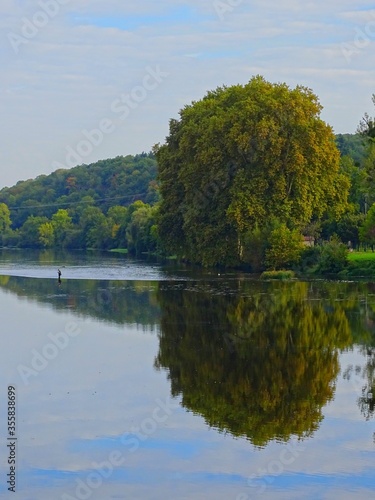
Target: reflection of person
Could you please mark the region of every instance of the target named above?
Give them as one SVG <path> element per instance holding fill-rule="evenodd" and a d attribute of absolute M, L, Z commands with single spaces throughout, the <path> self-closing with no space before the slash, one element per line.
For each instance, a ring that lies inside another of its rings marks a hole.
<path fill-rule="evenodd" d="M 58 283 L 60 286 L 61 282 L 61 274 L 62 274 L 59 268 L 58 270 Z"/>

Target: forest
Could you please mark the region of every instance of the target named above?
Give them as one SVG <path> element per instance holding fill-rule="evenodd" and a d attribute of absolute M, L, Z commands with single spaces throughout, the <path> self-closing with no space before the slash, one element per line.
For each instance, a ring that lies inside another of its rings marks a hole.
<path fill-rule="evenodd" d="M 122 248 L 136 254 L 156 250 L 156 217 L 159 188 L 156 180 L 157 166 L 153 153 L 144 153 L 134 156 L 118 157 L 87 165 L 82 165 L 69 169 L 60 169 L 49 175 L 42 175 L 34 179 L 19 182 L 14 186 L 0 190 L 0 230 L 3 246 L 11 247 L 34 248 L 100 249 L 104 250 Z"/>
<path fill-rule="evenodd" d="M 245 84 L 218 88 L 180 110 L 180 118 L 170 120 L 170 131 L 165 143 L 155 145 L 152 152 L 104 160 L 39 176 L 0 190 L 0 242 L 3 247 L 123 250 L 135 255 L 149 253 L 176 257 L 205 266 L 242 267 L 255 272 L 264 270 L 314 267 L 321 272 L 334 272 L 344 267 L 348 251 L 361 246 L 373 250 L 375 243 L 375 131 L 374 119 L 366 112 L 355 134 L 334 134 L 331 127 L 320 118 L 322 107 L 317 96 L 309 89 L 301 86 L 291 89 L 285 84 L 273 84 L 258 75 Z M 314 242 L 314 248 L 306 247 L 305 241 Z"/>

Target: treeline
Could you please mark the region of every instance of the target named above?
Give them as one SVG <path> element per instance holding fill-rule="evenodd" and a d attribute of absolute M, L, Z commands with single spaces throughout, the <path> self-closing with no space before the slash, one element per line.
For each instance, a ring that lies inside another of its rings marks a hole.
<path fill-rule="evenodd" d="M 360 245 L 375 247 L 375 121 L 366 113 L 355 134 L 333 134 L 331 127 L 320 119 L 321 105 L 310 89 L 299 86 L 292 90 L 286 84 L 271 84 L 258 75 L 245 85 L 219 88 L 180 111 L 180 119 L 170 121 L 170 132 L 165 144 L 154 146 L 154 152 L 105 160 L 43 175 L 0 190 L 0 242 L 3 246 L 14 247 L 88 249 L 126 249 L 131 253 L 159 253 L 172 255 L 207 266 L 244 266 L 252 271 L 291 268 L 305 256 L 302 266 L 317 265 L 322 270 L 327 271 L 345 261 L 344 248 L 356 248 Z M 332 240 L 329 248 L 306 252 L 303 239 L 316 243 Z"/>
<path fill-rule="evenodd" d="M 31 180 L 18 182 L 15 186 L 0 190 L 0 241 L 2 246 L 28 248 L 108 249 L 125 248 L 131 253 L 138 254 L 146 252 L 163 252 L 164 247 L 158 235 L 159 209 L 159 188 L 157 180 L 157 163 L 153 153 L 145 153 L 135 156 L 119 157 L 89 165 L 81 165 L 68 170 L 59 170 L 47 176 L 43 175 Z M 338 220 L 328 218 L 319 222 L 313 222 L 305 228 L 305 234 L 311 235 L 316 239 L 328 239 L 335 233 L 343 242 L 358 246 L 360 242 L 360 232 L 365 220 L 365 211 L 375 212 L 367 207 L 372 200 L 368 195 L 368 147 L 360 134 L 336 135 L 336 143 L 341 155 L 341 171 L 350 178 L 350 210 Z M 254 269 L 258 270 L 278 261 L 278 248 L 274 260 L 272 250 L 268 249 L 268 261 L 263 263 L 258 246 L 249 240 L 250 263 Z M 274 239 L 279 243 L 283 236 L 293 242 L 293 235 L 281 228 L 274 233 Z M 254 239 L 260 239 L 260 246 L 264 246 L 265 235 L 260 229 Z"/>
<path fill-rule="evenodd" d="M 0 204 L 0 217 L 4 222 L 1 234 L 3 247 L 36 248 L 96 249 L 104 250 L 113 249 L 126 249 L 131 253 L 137 255 L 146 252 L 157 252 L 158 242 L 156 219 L 157 206 L 151 206 L 139 200 L 126 207 L 118 205 L 112 207 L 105 213 L 94 204 L 94 200 L 86 197 L 82 202 L 69 209 L 58 209 L 51 217 L 30 215 L 19 229 L 12 229 L 9 211 L 5 204 Z"/>
<path fill-rule="evenodd" d="M 158 246 L 156 213 L 159 193 L 156 177 L 157 172 L 156 161 L 152 152 L 134 156 L 118 157 L 112 160 L 105 160 L 89 165 L 83 165 L 67 170 L 59 170 L 47 176 L 40 176 L 36 179 L 20 182 L 15 186 L 0 190 L 0 234 L 2 246 L 27 248 L 108 249 L 127 249 L 134 254 L 145 252 L 155 252 Z"/>
<path fill-rule="evenodd" d="M 21 227 L 30 215 L 51 218 L 57 209 L 63 209 L 74 210 L 74 206 L 84 203 L 86 199 L 91 203 L 92 199 L 104 214 L 114 205 L 128 206 L 136 200 L 140 200 L 148 204 L 153 204 L 159 200 L 158 186 L 156 181 L 157 171 L 156 159 L 152 153 L 144 153 L 134 156 L 119 156 L 113 159 L 102 160 L 90 165 L 82 165 L 69 169 L 60 169 L 49 175 L 41 175 L 34 179 L 18 182 L 15 186 L 3 188 L 0 192 L 0 203 L 5 203 L 10 209 L 13 230 Z"/>

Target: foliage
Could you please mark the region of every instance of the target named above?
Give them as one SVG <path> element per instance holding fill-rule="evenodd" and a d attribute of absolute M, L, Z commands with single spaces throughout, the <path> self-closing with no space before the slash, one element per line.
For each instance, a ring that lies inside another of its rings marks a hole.
<path fill-rule="evenodd" d="M 10 212 L 8 206 L 4 203 L 0 203 L 0 233 L 3 233 L 10 228 L 11 223 Z"/>
<path fill-rule="evenodd" d="M 375 202 L 369 210 L 363 223 L 359 230 L 360 242 L 369 245 L 373 247 L 375 244 Z"/>
<path fill-rule="evenodd" d="M 375 118 L 370 116 L 368 113 L 365 113 L 359 124 L 357 131 L 357 133 L 368 139 L 375 139 Z M 375 107 L 375 94 L 372 94 L 372 102 Z"/>
<path fill-rule="evenodd" d="M 355 164 L 353 158 L 348 156 L 342 156 L 340 162 L 340 171 L 350 180 L 350 187 L 348 200 L 350 204 L 358 210 L 365 210 L 365 206 L 367 201 L 367 175 L 365 166 L 366 164 L 366 156 L 362 160 L 363 168 Z"/>
<path fill-rule="evenodd" d="M 10 207 L 13 228 L 20 228 L 30 215 L 50 217 L 59 209 L 67 209 L 75 222 L 76 222 L 85 203 L 95 204 L 105 213 L 114 205 L 130 206 L 137 198 L 147 203 L 154 203 L 159 199 L 158 188 L 156 181 L 156 161 L 153 153 L 143 153 L 139 155 L 123 157 L 119 156 L 113 159 L 102 160 L 94 164 L 77 166 L 71 169 L 60 169 L 49 175 L 40 175 L 36 179 L 18 182 L 15 186 L 3 188 L 0 192 L 0 201 L 5 203 Z"/>
<path fill-rule="evenodd" d="M 305 273 L 312 273 L 317 270 L 321 253 L 322 248 L 319 244 L 314 246 L 307 246 L 302 252 L 300 261 L 298 265 L 298 270 Z"/>
<path fill-rule="evenodd" d="M 0 240 L 1 244 L 4 244 L 7 240 L 8 235 L 9 237 L 11 223 L 10 212 L 8 206 L 4 203 L 0 203 Z"/>
<path fill-rule="evenodd" d="M 335 137 L 336 143 L 342 157 L 350 157 L 356 166 L 362 166 L 364 158 L 366 154 L 365 148 L 365 144 L 362 136 L 358 133 L 354 134 L 337 134 Z"/>
<path fill-rule="evenodd" d="M 284 224 L 282 224 L 272 230 L 268 240 L 268 247 L 265 253 L 265 262 L 267 267 L 273 270 L 276 270 L 287 267 L 298 262 L 304 247 L 303 245 L 301 233 L 297 230 L 291 230 Z"/>
<path fill-rule="evenodd" d="M 338 237 L 334 235 L 330 239 L 329 241 L 324 243 L 320 248 L 320 251 L 318 263 L 317 272 L 323 274 L 337 273 L 341 271 L 346 268 L 348 262 L 347 258 L 348 254 L 348 249 L 346 245 L 342 243 Z"/>
<path fill-rule="evenodd" d="M 368 277 L 375 278 L 375 260 L 366 259 L 360 260 L 351 260 L 349 259 L 347 267 L 339 273 L 339 278 L 347 278 L 351 277 L 355 278 Z"/>
<path fill-rule="evenodd" d="M 168 251 L 206 265 L 222 264 L 231 265 L 242 262 L 245 236 L 275 217 L 290 227 L 301 227 L 329 211 L 338 216 L 345 207 L 349 183 L 347 177 L 339 172 L 339 155 L 331 128 L 320 119 L 321 106 L 311 90 L 300 86 L 292 90 L 286 84 L 271 84 L 258 75 L 244 86 L 222 87 L 208 93 L 201 101 L 195 102 L 181 110 L 179 120 L 170 120 L 170 132 L 166 144 L 156 149 L 162 198 L 159 225 L 160 236 Z"/>
<path fill-rule="evenodd" d="M 44 224 L 49 222 L 48 217 L 33 216 L 29 216 L 25 222 L 22 226 L 19 231 L 19 237 L 18 246 L 25 248 L 40 248 L 44 245 L 40 240 L 40 235 L 39 228 Z"/>
<path fill-rule="evenodd" d="M 59 209 L 52 217 L 51 222 L 53 229 L 55 244 L 58 247 L 63 247 L 67 233 L 72 226 L 72 219 L 67 210 L 63 209 Z"/>
<path fill-rule="evenodd" d="M 264 262 L 265 258 L 265 254 L 267 246 L 267 239 L 269 235 L 269 231 L 268 228 L 262 228 L 262 229 L 257 226 L 255 229 L 244 234 L 243 239 L 243 247 L 242 260 L 245 264 L 250 266 L 250 270 L 253 272 L 259 272 L 264 270 L 265 264 Z"/>
<path fill-rule="evenodd" d="M 156 222 L 156 210 L 140 202 L 143 205 L 140 205 L 132 212 L 129 224 L 128 223 L 126 234 L 127 236 L 128 248 L 130 252 L 136 255 L 147 252 L 155 252 L 157 248 L 157 238 L 153 229 Z"/>
<path fill-rule="evenodd" d="M 44 248 L 48 248 L 53 247 L 55 242 L 55 238 L 54 225 L 50 222 L 46 222 L 42 224 L 41 223 L 38 229 L 39 233 L 39 241 Z"/>
<path fill-rule="evenodd" d="M 143 252 L 155 252 L 158 248 L 159 242 L 156 224 L 157 220 L 157 206 L 151 206 L 140 201 L 138 201 L 127 207 L 117 206 L 111 207 L 106 215 L 98 207 L 88 204 L 79 210 L 79 218 L 75 224 L 67 209 L 58 209 L 51 218 L 30 216 L 18 231 L 9 231 L 3 235 L 3 244 L 28 248 L 58 248 L 81 249 L 89 248 L 107 250 L 114 248 L 123 248 L 133 254 L 139 254 Z"/>
<path fill-rule="evenodd" d="M 347 244 L 350 244 L 352 248 L 357 248 L 360 243 L 360 229 L 364 221 L 365 217 L 364 213 L 359 213 L 353 210 L 350 210 L 344 214 L 339 220 L 329 219 L 325 220 L 322 224 L 322 232 L 321 234 L 323 238 L 328 240 L 334 233 L 339 237 L 341 241 Z"/>

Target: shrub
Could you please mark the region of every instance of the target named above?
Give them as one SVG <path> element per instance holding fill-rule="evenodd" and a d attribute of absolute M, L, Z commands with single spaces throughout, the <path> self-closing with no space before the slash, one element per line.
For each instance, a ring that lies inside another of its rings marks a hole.
<path fill-rule="evenodd" d="M 275 270 L 290 266 L 298 262 L 301 256 L 303 249 L 302 237 L 299 231 L 295 230 L 291 230 L 284 224 L 280 224 L 279 226 L 272 230 L 268 240 L 269 247 L 267 249 L 265 255 L 265 261 L 267 268 Z"/>
<path fill-rule="evenodd" d="M 346 268 L 348 263 L 347 257 L 348 253 L 348 249 L 346 245 L 341 242 L 339 238 L 335 235 L 333 235 L 328 242 L 324 243 L 320 249 L 320 253 L 318 261 L 317 272 L 321 274 L 334 274 L 339 272 Z"/>

